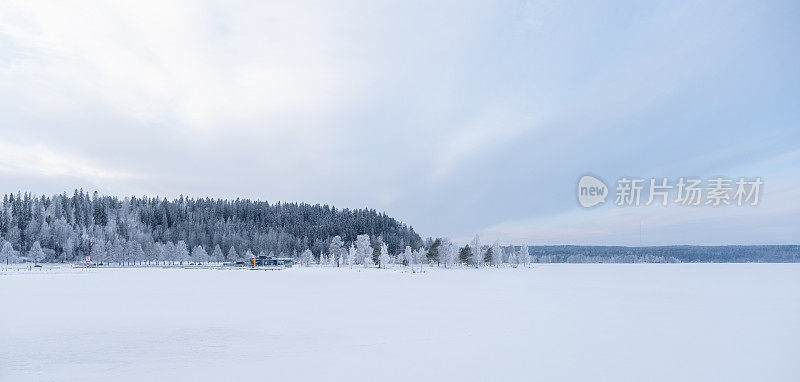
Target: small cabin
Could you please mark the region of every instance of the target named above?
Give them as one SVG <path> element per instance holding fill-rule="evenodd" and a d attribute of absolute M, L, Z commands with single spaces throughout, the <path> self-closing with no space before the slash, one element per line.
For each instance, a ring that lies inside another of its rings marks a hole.
<path fill-rule="evenodd" d="M 282 266 L 291 267 L 294 263 L 294 259 L 289 257 L 274 257 L 268 256 L 261 255 L 250 257 L 250 263 L 249 265 L 254 267 L 261 266 Z"/>

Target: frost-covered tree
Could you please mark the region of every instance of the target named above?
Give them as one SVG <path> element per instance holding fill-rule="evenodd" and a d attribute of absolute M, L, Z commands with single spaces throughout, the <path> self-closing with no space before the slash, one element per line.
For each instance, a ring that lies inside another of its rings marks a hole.
<path fill-rule="evenodd" d="M 170 264 L 171 265 L 178 261 L 178 254 L 177 247 L 171 242 L 167 242 L 165 245 L 165 249 L 166 257 Z"/>
<path fill-rule="evenodd" d="M 344 244 L 340 236 L 334 236 L 331 240 L 329 247 L 329 251 L 328 252 L 331 260 L 334 266 L 339 266 L 339 259 L 345 254 Z"/>
<path fill-rule="evenodd" d="M 177 258 L 180 264 L 183 265 L 183 261 L 188 263 L 190 259 L 190 256 L 189 251 L 186 244 L 183 240 L 181 240 L 177 242 L 176 247 Z"/>
<path fill-rule="evenodd" d="M 370 236 L 365 234 L 357 235 L 356 244 L 356 254 L 355 258 L 356 264 L 363 264 L 368 256 L 369 258 L 369 262 L 372 263 L 372 258 L 371 260 L 373 249 L 371 243 Z"/>
<path fill-rule="evenodd" d="M 379 266 L 382 267 L 386 268 L 389 264 L 390 260 L 390 257 L 388 253 L 388 248 L 386 244 L 382 243 L 381 244 L 379 259 Z"/>
<path fill-rule="evenodd" d="M 157 263 L 165 264 L 167 260 L 165 245 L 161 243 L 155 243 L 154 249 L 155 251 L 155 259 Z"/>
<path fill-rule="evenodd" d="M 302 265 L 307 267 L 311 265 L 313 261 L 313 254 L 310 249 L 305 249 L 300 256 L 300 262 Z"/>
<path fill-rule="evenodd" d="M 10 242 L 3 240 L 2 245 L 0 249 L 0 257 L 5 260 L 7 265 L 16 263 L 18 261 L 16 252 L 13 248 L 12 244 Z"/>
<path fill-rule="evenodd" d="M 191 257 L 193 258 L 196 263 L 201 264 L 205 263 L 207 260 L 208 255 L 207 254 L 203 247 L 198 245 L 193 248 L 191 253 Z"/>
<path fill-rule="evenodd" d="M 480 239 L 477 233 L 472 241 L 470 246 L 472 250 L 472 258 L 471 260 L 476 267 L 482 265 L 484 259 L 484 255 L 481 249 Z"/>
<path fill-rule="evenodd" d="M 496 267 L 501 265 L 503 261 L 503 251 L 498 241 L 495 241 L 492 246 L 491 249 L 491 264 Z"/>
<path fill-rule="evenodd" d="M 170 201 L 162 198 L 136 197 L 120 198 L 87 193 L 76 189 L 71 197 L 65 193 L 48 197 L 22 193 L 4 195 L 0 203 L 0 233 L 13 247 L 26 253 L 35 241 L 39 241 L 47 260 L 73 261 L 90 255 L 92 245 L 99 240 L 115 243 L 118 239 L 139 242 L 151 261 L 154 247 L 150 244 L 184 241 L 189 249 L 199 245 L 210 250 L 219 244 L 222 249 L 234 246 L 242 250 L 249 248 L 286 254 L 300 253 L 307 248 L 318 254 L 320 249 L 326 249 L 332 237 L 338 236 L 345 242 L 356 242 L 358 234 L 368 233 L 381 236 L 392 252 L 408 244 L 418 248 L 422 240 L 411 228 L 383 214 L 370 210 L 335 209 L 329 206 L 292 203 L 274 203 L 246 200 L 194 199 L 183 197 Z M 125 262 L 138 261 L 125 254 Z"/>
<path fill-rule="evenodd" d="M 531 262 L 530 261 L 529 249 L 527 245 L 522 245 L 517 255 L 517 259 L 520 265 L 527 266 L 527 264 Z"/>
<path fill-rule="evenodd" d="M 125 258 L 125 250 L 124 239 L 119 238 L 113 242 L 110 247 L 108 252 L 109 256 L 109 260 L 116 262 L 119 265 L 123 265 Z"/>
<path fill-rule="evenodd" d="M 43 251 L 39 242 L 40 241 L 35 241 L 32 245 L 28 253 L 28 258 L 34 262 L 34 264 L 36 264 L 43 259 L 44 259 L 45 255 Z"/>
<path fill-rule="evenodd" d="M 74 239 L 71 237 L 67 237 L 66 240 L 63 240 L 64 246 L 63 244 L 61 256 L 58 256 L 62 263 L 70 260 L 74 258 Z"/>
<path fill-rule="evenodd" d="M 146 261 L 148 266 L 149 265 L 150 265 L 156 260 L 157 256 L 155 245 L 153 242 L 147 241 L 142 247 L 142 248 L 144 252 L 144 261 Z"/>
<path fill-rule="evenodd" d="M 402 256 L 403 258 L 403 262 L 406 264 L 404 265 L 413 266 L 413 252 L 411 247 L 410 246 L 406 246 Z"/>
<path fill-rule="evenodd" d="M 424 264 L 427 259 L 427 250 L 423 247 L 421 247 L 416 253 L 416 263 L 419 264 Z"/>
<path fill-rule="evenodd" d="M 217 244 L 214 248 L 212 253 L 211 256 L 212 260 L 217 262 L 220 263 L 224 261 L 224 255 L 221 249 L 220 245 Z"/>
<path fill-rule="evenodd" d="M 506 263 L 513 265 L 517 264 L 518 262 L 515 249 L 513 245 L 512 244 L 509 248 L 509 253 L 507 257 L 506 258 Z"/>
<path fill-rule="evenodd" d="M 135 263 L 136 258 L 135 247 L 137 243 L 138 242 L 132 241 L 126 241 L 124 247 L 124 257 L 125 265 L 130 265 L 131 263 Z"/>
<path fill-rule="evenodd" d="M 363 266 L 366 268 L 372 267 L 374 265 L 371 254 L 366 256 L 365 256 L 363 260 Z M 371 251 L 371 246 L 370 248 L 370 253 Z"/>
<path fill-rule="evenodd" d="M 239 256 L 234 247 L 232 245 L 229 249 L 227 256 L 227 260 L 230 261 L 235 261 L 239 260 Z"/>
<path fill-rule="evenodd" d="M 239 259 L 243 261 L 248 265 L 253 265 L 253 261 L 252 258 L 254 258 L 254 254 L 252 253 L 250 249 L 246 249 L 248 250 L 243 254 L 241 259 Z"/>
<path fill-rule="evenodd" d="M 342 259 L 342 265 L 344 266 L 353 264 L 353 260 L 356 255 L 356 251 L 355 246 L 351 244 L 351 245 L 348 250 L 344 253 L 344 257 Z"/>
<path fill-rule="evenodd" d="M 130 242 L 133 243 L 132 258 L 134 265 L 138 262 L 140 263 L 143 262 L 145 258 L 145 254 L 142 247 L 141 243 L 137 242 Z"/>
<path fill-rule="evenodd" d="M 439 254 L 439 263 L 446 267 L 453 265 L 456 261 L 458 257 L 457 248 L 455 244 L 448 239 L 443 239 L 440 245 L 438 250 Z"/>

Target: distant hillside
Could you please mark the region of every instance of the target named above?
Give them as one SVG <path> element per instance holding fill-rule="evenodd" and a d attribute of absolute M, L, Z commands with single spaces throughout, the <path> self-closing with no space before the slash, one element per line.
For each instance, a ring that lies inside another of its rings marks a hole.
<path fill-rule="evenodd" d="M 672 261 L 693 262 L 800 262 L 800 245 L 764 245 L 742 246 L 691 246 L 687 245 L 671 246 L 637 247 L 611 246 L 581 246 L 563 245 L 561 246 L 530 246 L 529 250 L 534 262 L 668 262 Z"/>
<path fill-rule="evenodd" d="M 81 190 L 68 197 L 66 193 L 49 197 L 18 193 L 4 195 L 0 220 L 0 237 L 12 244 L 14 250 L 24 255 L 38 241 L 47 260 L 73 261 L 89 254 L 94 244 L 102 242 L 105 247 L 121 243 L 134 252 L 154 250 L 155 243 L 182 242 L 190 249 L 199 245 L 209 252 L 219 244 L 226 255 L 232 246 L 239 254 L 248 251 L 291 255 L 310 248 L 315 255 L 327 250 L 332 237 L 339 236 L 346 242 L 355 241 L 357 234 L 369 234 L 375 242 L 380 237 L 393 253 L 407 245 L 418 247 L 423 242 L 413 229 L 383 213 L 370 209 L 338 209 L 329 206 L 292 203 L 269 203 L 265 201 L 180 198 L 172 200 L 142 197 L 120 198 L 85 193 Z"/>

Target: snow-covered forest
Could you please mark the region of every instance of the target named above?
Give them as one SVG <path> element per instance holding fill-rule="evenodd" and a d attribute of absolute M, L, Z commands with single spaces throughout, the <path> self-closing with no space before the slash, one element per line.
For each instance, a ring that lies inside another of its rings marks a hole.
<path fill-rule="evenodd" d="M 0 244 L 4 263 L 23 258 L 30 261 L 69 262 L 90 256 L 97 261 L 126 263 L 166 261 L 172 262 L 237 260 L 255 252 L 296 257 L 308 249 L 317 257 L 328 250 L 334 237 L 345 243 L 355 243 L 357 234 L 368 234 L 377 246 L 382 242 L 390 252 L 400 251 L 406 246 L 421 247 L 422 241 L 412 228 L 382 213 L 365 209 L 350 210 L 320 205 L 288 203 L 269 203 L 264 201 L 179 198 L 170 201 L 162 198 L 132 197 L 123 199 L 76 190 L 72 195 L 36 196 L 26 193 L 4 195 L 0 220 Z"/>
<path fill-rule="evenodd" d="M 525 265 L 529 263 L 746 262 L 752 261 L 789 262 L 800 261 L 800 246 L 731 246 L 711 247 L 689 246 L 643 247 L 553 246 L 501 246 L 498 242 L 482 243 L 478 235 L 463 246 L 446 238 L 422 239 L 413 229 L 383 213 L 364 209 L 350 210 L 318 205 L 267 202 L 246 200 L 196 199 L 183 197 L 173 200 L 142 197 L 119 198 L 76 190 L 71 197 L 64 194 L 49 197 L 18 193 L 4 195 L 0 220 L 0 261 L 6 264 L 24 261 L 37 262 L 65 262 L 82 261 L 88 256 L 94 263 L 115 263 L 121 265 L 154 264 L 177 264 L 244 261 L 256 255 L 294 258 L 301 265 L 359 265 L 380 267 L 390 265 L 475 266 Z"/>

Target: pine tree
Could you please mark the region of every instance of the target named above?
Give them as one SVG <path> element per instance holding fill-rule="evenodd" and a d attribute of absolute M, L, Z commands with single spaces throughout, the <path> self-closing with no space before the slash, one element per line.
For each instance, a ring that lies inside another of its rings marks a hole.
<path fill-rule="evenodd" d="M 384 244 L 381 239 L 382 238 L 378 237 L 373 239 L 371 242 L 372 248 L 372 260 L 374 264 L 380 266 L 382 261 L 380 255 L 381 257 L 381 249 Z"/>
<path fill-rule="evenodd" d="M 212 259 L 217 262 L 220 263 L 224 261 L 224 255 L 219 244 L 215 245 L 215 246 L 211 256 Z"/>
<path fill-rule="evenodd" d="M 436 261 L 437 266 L 441 263 L 440 256 L 439 252 L 442 244 L 442 239 L 437 237 L 432 243 L 427 253 L 427 259 L 429 263 Z"/>
<path fill-rule="evenodd" d="M 465 245 L 467 246 L 462 247 L 460 251 L 459 252 L 459 262 L 462 264 L 468 264 L 473 256 L 472 251 L 472 250 L 469 245 Z"/>
<path fill-rule="evenodd" d="M 239 259 L 239 255 L 238 254 L 233 246 L 232 245 L 229 249 L 227 256 L 227 260 L 230 261 L 236 261 Z"/>

